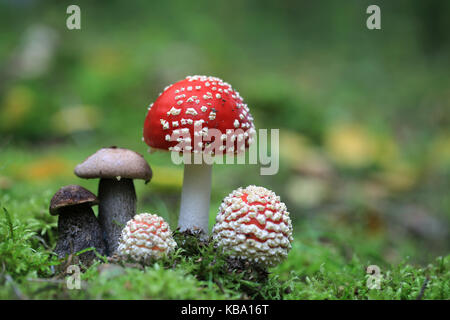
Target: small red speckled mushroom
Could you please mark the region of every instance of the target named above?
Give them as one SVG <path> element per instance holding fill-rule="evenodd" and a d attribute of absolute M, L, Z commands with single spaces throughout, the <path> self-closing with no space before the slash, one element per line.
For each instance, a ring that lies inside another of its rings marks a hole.
<path fill-rule="evenodd" d="M 122 232 L 117 251 L 118 255 L 125 258 L 130 258 L 135 261 L 139 262 L 148 263 L 169 253 L 176 248 L 176 243 L 173 239 L 171 230 L 167 222 L 165 222 L 163 218 L 154 214 L 144 213 L 135 216 L 129 221 L 128 221 Z"/>
<path fill-rule="evenodd" d="M 220 142 L 218 150 L 224 153 L 232 153 L 236 154 L 244 151 L 252 141 L 252 138 L 256 132 L 253 123 L 253 119 L 247 106 L 240 95 L 227 83 L 216 77 L 204 76 L 188 76 L 187 78 L 165 88 L 165 90 L 149 108 L 144 124 L 143 137 L 144 141 L 152 148 L 178 152 L 184 152 L 217 154 L 209 147 L 213 144 L 199 141 L 195 137 L 208 137 L 208 130 L 217 129 L 221 132 L 220 138 L 222 142 L 213 140 L 217 146 Z M 201 230 L 205 236 L 208 232 L 208 226 L 212 165 L 206 163 L 198 164 L 184 164 L 184 176 L 178 225 L 181 231 L 192 230 Z M 173 135 L 181 137 L 176 141 L 171 141 Z M 230 139 L 232 144 L 226 143 Z"/>
<path fill-rule="evenodd" d="M 233 256 L 259 264 L 265 267 L 274 266 L 283 260 L 291 248 L 292 236 L 292 226 L 288 211 L 285 205 L 275 193 L 263 187 L 251 185 L 244 189 L 240 188 L 234 191 L 223 200 L 216 218 L 216 223 L 213 229 L 213 237 L 217 242 L 221 246 L 226 250 L 233 252 Z"/>

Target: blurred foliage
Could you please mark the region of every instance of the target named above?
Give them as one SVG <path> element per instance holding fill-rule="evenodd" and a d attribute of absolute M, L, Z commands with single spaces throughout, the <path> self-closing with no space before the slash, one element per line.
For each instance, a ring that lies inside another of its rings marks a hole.
<path fill-rule="evenodd" d="M 254 184 L 272 189 L 285 201 L 291 213 L 297 240 L 290 258 L 280 269 L 286 274 L 299 268 L 309 275 L 297 287 L 302 298 L 339 297 L 362 297 L 331 286 L 325 279 L 345 264 L 352 272 L 364 276 L 352 257 L 385 265 L 398 264 L 406 260 L 423 264 L 448 254 L 450 246 L 450 79 L 449 2 L 444 0 L 426 1 L 378 1 L 382 14 L 382 30 L 369 31 L 365 25 L 369 1 L 230 1 L 224 2 L 171 0 L 165 1 L 108 2 L 78 1 L 82 14 L 82 30 L 69 31 L 65 24 L 68 1 L 6 0 L 0 3 L 0 201 L 10 213 L 17 232 L 37 252 L 29 256 L 25 244 L 16 244 L 22 249 L 13 254 L 5 237 L 0 249 L 9 253 L 0 259 L 14 278 L 47 267 L 49 254 L 42 245 L 54 246 L 56 220 L 47 213 L 49 199 L 62 185 L 76 183 L 95 191 L 98 181 L 79 179 L 72 174 L 74 166 L 101 147 L 116 145 L 132 149 L 145 155 L 153 169 L 154 179 L 147 185 L 137 181 L 138 210 L 158 213 L 176 226 L 183 168 L 173 165 L 167 153 L 148 154 L 141 137 L 146 108 L 165 86 L 192 74 L 215 75 L 232 84 L 244 98 L 254 116 L 256 128 L 280 128 L 280 172 L 274 176 L 260 176 L 259 165 L 218 165 L 214 166 L 210 226 L 223 197 L 238 187 Z M 402 293 L 395 284 L 387 297 L 411 298 L 418 288 Z M 138 277 L 150 279 L 161 272 L 156 270 Z M 421 282 L 425 271 L 417 269 L 419 276 L 411 282 Z M 186 279 L 187 288 L 198 285 L 197 280 Z M 308 286 L 318 287 L 317 296 L 307 291 Z M 167 277 L 183 277 L 183 272 L 175 271 Z M 181 297 L 175 289 L 168 297 Z M 5 226 L 0 236 L 7 237 L 8 230 Z M 141 293 L 150 298 L 157 291 Z M 124 284 L 135 272 L 123 277 Z M 326 260 L 323 274 L 318 268 Z M 98 293 L 103 297 L 113 297 L 106 293 Z M 187 290 L 186 297 L 196 292 Z"/>

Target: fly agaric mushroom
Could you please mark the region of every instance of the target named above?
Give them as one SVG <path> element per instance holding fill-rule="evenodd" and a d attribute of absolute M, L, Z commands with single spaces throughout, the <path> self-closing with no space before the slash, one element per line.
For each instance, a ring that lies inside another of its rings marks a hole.
<path fill-rule="evenodd" d="M 58 241 L 55 250 L 59 258 L 63 258 L 67 255 L 73 254 L 87 248 L 92 247 L 96 249 L 99 254 L 105 254 L 105 245 L 99 223 L 91 207 L 98 204 L 98 200 L 95 195 L 83 187 L 76 185 L 68 185 L 58 190 L 51 200 L 49 210 L 51 215 L 58 215 Z M 88 264 L 97 257 L 94 252 L 90 251 L 80 254 L 80 258 L 83 263 Z"/>
<path fill-rule="evenodd" d="M 247 106 L 240 95 L 227 83 L 218 78 L 209 76 L 189 76 L 182 80 L 165 88 L 165 90 L 149 108 L 144 124 L 143 139 L 151 148 L 179 152 L 217 154 L 217 150 L 211 150 L 210 146 L 219 144 L 218 151 L 236 154 L 244 151 L 251 143 L 256 132 L 254 126 L 252 117 Z M 184 174 L 178 225 L 181 231 L 194 230 L 200 230 L 204 237 L 208 232 L 208 226 L 211 184 L 212 164 L 203 163 L 199 164 L 184 164 Z M 213 140 L 207 133 L 212 129 L 217 129 L 220 134 Z M 175 140 L 173 136 L 183 136 Z M 231 144 L 225 140 L 231 140 Z M 201 141 L 211 139 L 207 142 Z M 220 138 L 221 141 L 214 141 Z"/>
<path fill-rule="evenodd" d="M 99 219 L 106 243 L 108 254 L 113 254 L 117 248 L 122 229 L 128 220 L 132 219 L 136 212 L 136 194 L 133 179 L 142 179 L 148 182 L 151 180 L 152 174 L 151 168 L 145 160 L 142 155 L 130 150 L 115 147 L 101 149 L 89 157 L 82 163 L 76 166 L 75 173 L 78 177 L 87 179 L 94 178 L 100 178 L 98 193 L 99 201 Z"/>
<path fill-rule="evenodd" d="M 217 244 L 225 249 L 233 252 L 233 257 L 241 258 L 260 265 L 266 267 L 274 266 L 283 260 L 291 248 L 292 236 L 292 226 L 288 211 L 285 205 L 275 193 L 263 187 L 251 185 L 244 189 L 240 188 L 234 191 L 223 200 L 216 218 L 216 223 L 213 229 L 213 237 L 217 242 Z"/>
<path fill-rule="evenodd" d="M 155 214 L 143 213 L 135 216 L 132 220 L 128 221 L 122 232 L 119 245 L 116 253 L 121 257 L 126 259 L 130 258 L 137 262 L 148 263 L 155 259 L 157 259 L 171 252 L 177 245 L 172 236 L 171 230 L 167 222 L 165 222 L 163 218 Z"/>

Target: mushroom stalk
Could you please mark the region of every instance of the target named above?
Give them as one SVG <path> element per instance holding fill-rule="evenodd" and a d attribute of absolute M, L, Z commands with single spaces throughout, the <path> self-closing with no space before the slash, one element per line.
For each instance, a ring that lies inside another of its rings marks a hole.
<path fill-rule="evenodd" d="M 180 231 L 193 230 L 198 229 L 202 231 L 204 236 L 208 236 L 210 196 L 211 192 L 212 165 L 204 163 L 202 164 L 185 164 L 184 169 L 184 174 L 182 191 L 178 226 L 180 227 Z"/>
<path fill-rule="evenodd" d="M 105 246 L 103 240 L 101 229 L 92 209 L 87 205 L 79 205 L 60 210 L 58 221 L 58 241 L 55 250 L 59 258 L 63 258 L 67 255 L 73 254 L 87 248 L 92 247 L 96 249 L 99 254 L 104 255 L 105 253 Z M 93 251 L 89 251 L 80 255 L 80 258 L 83 263 L 88 264 L 97 257 Z"/>
<path fill-rule="evenodd" d="M 106 243 L 108 255 L 114 254 L 118 246 L 122 230 L 128 221 L 133 218 L 136 213 L 136 195 L 133 180 L 131 179 L 112 179 L 105 178 L 100 179 L 99 186 L 98 197 L 100 201 L 99 206 L 99 220 Z"/>

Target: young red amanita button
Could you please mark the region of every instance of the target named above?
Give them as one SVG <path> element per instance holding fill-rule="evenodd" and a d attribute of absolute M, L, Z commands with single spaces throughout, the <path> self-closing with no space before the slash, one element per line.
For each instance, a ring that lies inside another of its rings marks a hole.
<path fill-rule="evenodd" d="M 143 137 L 145 142 L 152 148 L 180 152 L 206 153 L 211 155 L 219 153 L 223 154 L 230 153 L 236 154 L 244 151 L 251 143 L 256 132 L 253 123 L 253 119 L 247 106 L 238 92 L 233 89 L 231 85 L 218 78 L 209 76 L 188 76 L 187 78 L 167 87 L 149 108 L 144 124 Z M 208 229 L 209 206 L 211 186 L 211 164 L 204 163 L 200 164 L 185 164 L 183 186 L 180 209 L 179 226 L 181 231 L 198 229 L 207 235 Z"/>
<path fill-rule="evenodd" d="M 286 257 L 288 252 L 291 248 L 292 236 L 292 226 L 288 211 L 285 205 L 275 193 L 263 187 L 251 185 L 244 189 L 240 188 L 234 191 L 223 200 L 216 218 L 216 223 L 213 229 L 213 237 L 217 242 L 221 246 L 225 249 L 233 252 L 233 257 L 238 257 L 267 267 L 274 266 L 279 263 Z"/>
<path fill-rule="evenodd" d="M 173 239 L 171 230 L 167 222 L 165 222 L 163 218 L 154 214 L 143 213 L 134 216 L 134 218 L 128 221 L 122 232 L 117 251 L 118 255 L 125 258 L 130 258 L 135 261 L 146 263 L 150 262 L 155 259 L 159 258 L 175 249 L 176 243 Z"/>

